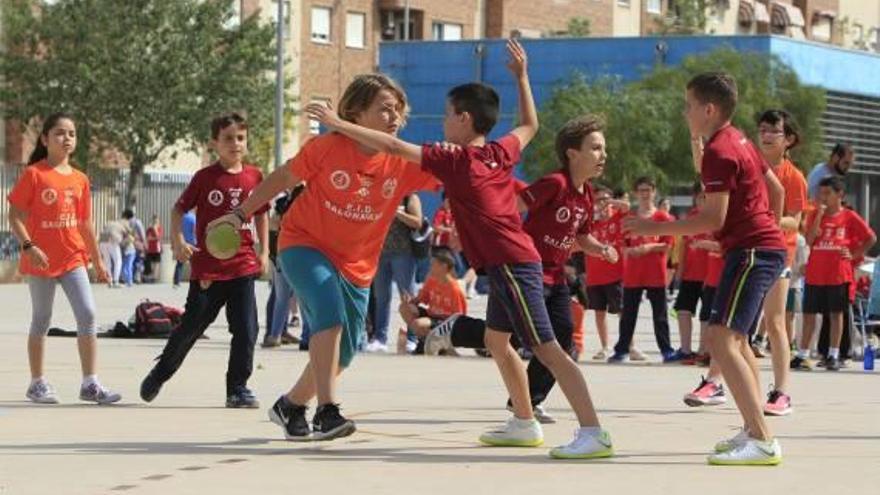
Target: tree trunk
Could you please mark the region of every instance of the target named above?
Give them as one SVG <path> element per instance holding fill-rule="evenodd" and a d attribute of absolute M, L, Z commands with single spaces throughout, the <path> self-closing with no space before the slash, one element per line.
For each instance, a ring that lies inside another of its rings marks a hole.
<path fill-rule="evenodd" d="M 137 191 L 140 187 L 143 181 L 143 174 L 145 165 L 145 161 L 139 158 L 133 157 L 129 169 L 128 183 L 124 200 L 125 209 L 135 209 L 137 198 Z"/>

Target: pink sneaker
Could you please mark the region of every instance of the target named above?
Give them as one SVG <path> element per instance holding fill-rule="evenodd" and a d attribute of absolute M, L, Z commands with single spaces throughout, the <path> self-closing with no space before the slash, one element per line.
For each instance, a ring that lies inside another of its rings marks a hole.
<path fill-rule="evenodd" d="M 684 401 L 688 406 L 695 407 L 720 405 L 726 403 L 726 398 L 723 385 L 708 381 L 703 377 L 699 386 L 692 392 L 685 395 Z"/>
<path fill-rule="evenodd" d="M 772 390 L 768 395 L 768 400 L 764 407 L 764 414 L 767 416 L 785 416 L 790 414 L 794 411 L 791 405 L 791 397 L 777 390 Z"/>

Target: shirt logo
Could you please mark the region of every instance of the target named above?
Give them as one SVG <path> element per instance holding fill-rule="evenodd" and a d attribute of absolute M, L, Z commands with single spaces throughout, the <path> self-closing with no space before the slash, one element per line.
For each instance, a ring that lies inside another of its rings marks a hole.
<path fill-rule="evenodd" d="M 57 200 L 57 192 L 53 189 L 44 189 L 41 193 L 41 199 L 44 204 L 48 206 L 54 204 Z"/>
<path fill-rule="evenodd" d="M 216 189 L 209 191 L 207 199 L 210 204 L 216 207 L 218 207 L 222 204 L 224 200 L 224 196 L 222 192 Z"/>
<path fill-rule="evenodd" d="M 556 218 L 557 222 L 562 223 L 568 222 L 571 217 L 571 210 L 567 207 L 563 206 L 558 209 L 556 213 Z"/>
<path fill-rule="evenodd" d="M 331 185 L 338 190 L 344 190 L 350 186 L 351 180 L 350 176 L 346 171 L 338 170 L 331 173 L 330 177 Z"/>
<path fill-rule="evenodd" d="M 367 175 L 359 174 L 357 175 L 360 186 L 355 193 L 363 199 L 366 199 L 370 194 L 370 189 L 374 182 L 373 177 Z"/>
<path fill-rule="evenodd" d="M 231 197 L 230 203 L 233 208 L 238 207 L 241 202 L 241 197 L 243 190 L 242 188 L 231 188 L 227 190 Z"/>
<path fill-rule="evenodd" d="M 382 188 L 382 197 L 385 199 L 389 199 L 393 196 L 398 184 L 397 178 L 389 178 L 384 181 Z"/>
<path fill-rule="evenodd" d="M 64 201 L 63 201 L 66 206 L 70 206 L 74 204 L 74 200 L 76 195 L 74 190 L 70 188 L 68 188 L 63 191 Z"/>

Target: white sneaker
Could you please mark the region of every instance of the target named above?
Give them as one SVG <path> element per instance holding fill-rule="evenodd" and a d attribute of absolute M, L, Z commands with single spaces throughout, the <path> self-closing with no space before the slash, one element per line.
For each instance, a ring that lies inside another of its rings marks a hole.
<path fill-rule="evenodd" d="M 711 455 L 708 459 L 709 464 L 714 465 L 739 466 L 774 466 L 782 463 L 782 450 L 780 445 L 776 439 L 769 442 L 765 442 L 750 438 L 732 450 Z"/>
<path fill-rule="evenodd" d="M 606 348 L 599 351 L 594 355 L 592 359 L 595 360 L 604 361 L 608 359 L 613 353 L 614 352 L 610 349 Z"/>
<path fill-rule="evenodd" d="M 521 447 L 536 447 L 542 445 L 544 440 L 541 426 L 536 419 L 527 420 L 511 417 L 504 425 L 497 429 L 488 431 L 479 437 L 479 441 L 484 444 L 492 446 Z"/>
<path fill-rule="evenodd" d="M 378 341 L 371 341 L 366 345 L 365 351 L 369 353 L 388 353 L 388 348 L 387 344 L 384 344 Z"/>
<path fill-rule="evenodd" d="M 533 414 L 536 420 L 541 424 L 555 424 L 557 421 L 553 416 L 546 412 L 542 405 L 538 404 L 533 407 Z M 514 412 L 512 404 L 508 404 L 507 410 L 512 413 Z"/>
<path fill-rule="evenodd" d="M 580 428 L 575 431 L 575 437 L 569 444 L 557 447 L 550 451 L 550 457 L 558 459 L 592 459 L 613 457 L 614 453 L 610 436 L 605 430 L 601 430 L 598 434 L 587 432 Z"/>
<path fill-rule="evenodd" d="M 629 356 L 630 361 L 646 361 L 647 357 L 640 349 L 633 347 L 630 351 Z"/>
<path fill-rule="evenodd" d="M 715 453 L 721 453 L 728 452 L 735 449 L 746 442 L 750 439 L 748 432 L 744 427 L 738 431 L 736 435 L 729 439 L 723 440 L 717 443 L 714 448 Z"/>
<path fill-rule="evenodd" d="M 80 391 L 80 400 L 92 402 L 99 404 L 111 404 L 121 400 L 121 395 L 104 387 L 98 383 L 94 382 L 88 385 L 82 384 Z"/>
<path fill-rule="evenodd" d="M 478 294 L 476 290 L 476 282 L 472 283 L 466 284 L 466 298 L 470 300 L 476 298 Z"/>
<path fill-rule="evenodd" d="M 451 338 L 451 332 L 456 321 L 461 315 L 455 314 L 440 323 L 429 332 L 425 339 L 425 355 L 429 355 L 433 356 L 437 355 L 444 350 L 448 351 L 453 349 Z"/>
<path fill-rule="evenodd" d="M 28 388 L 26 392 L 26 397 L 34 403 L 43 404 L 55 404 L 60 403 L 54 389 L 49 383 L 44 380 L 40 380 L 32 383 Z"/>
<path fill-rule="evenodd" d="M 406 340 L 405 347 L 406 353 L 409 354 L 413 353 L 416 349 L 418 344 L 417 343 L 412 341 Z"/>

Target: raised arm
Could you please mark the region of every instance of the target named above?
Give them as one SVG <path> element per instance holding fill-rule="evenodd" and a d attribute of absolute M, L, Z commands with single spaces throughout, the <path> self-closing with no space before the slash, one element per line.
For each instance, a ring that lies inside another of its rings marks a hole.
<path fill-rule="evenodd" d="M 362 145 L 377 151 L 402 157 L 408 161 L 421 164 L 422 156 L 422 147 L 405 141 L 391 134 L 363 127 L 341 119 L 328 103 L 312 103 L 307 106 L 305 111 L 309 118 L 316 120 L 331 130 L 338 132 L 356 141 Z"/>
<path fill-rule="evenodd" d="M 517 40 L 512 39 L 507 42 L 507 49 L 510 59 L 507 65 L 516 79 L 519 99 L 519 125 L 511 131 L 520 141 L 521 149 L 525 148 L 538 132 L 539 124 L 537 112 L 527 72 L 527 56 L 525 51 Z"/>

